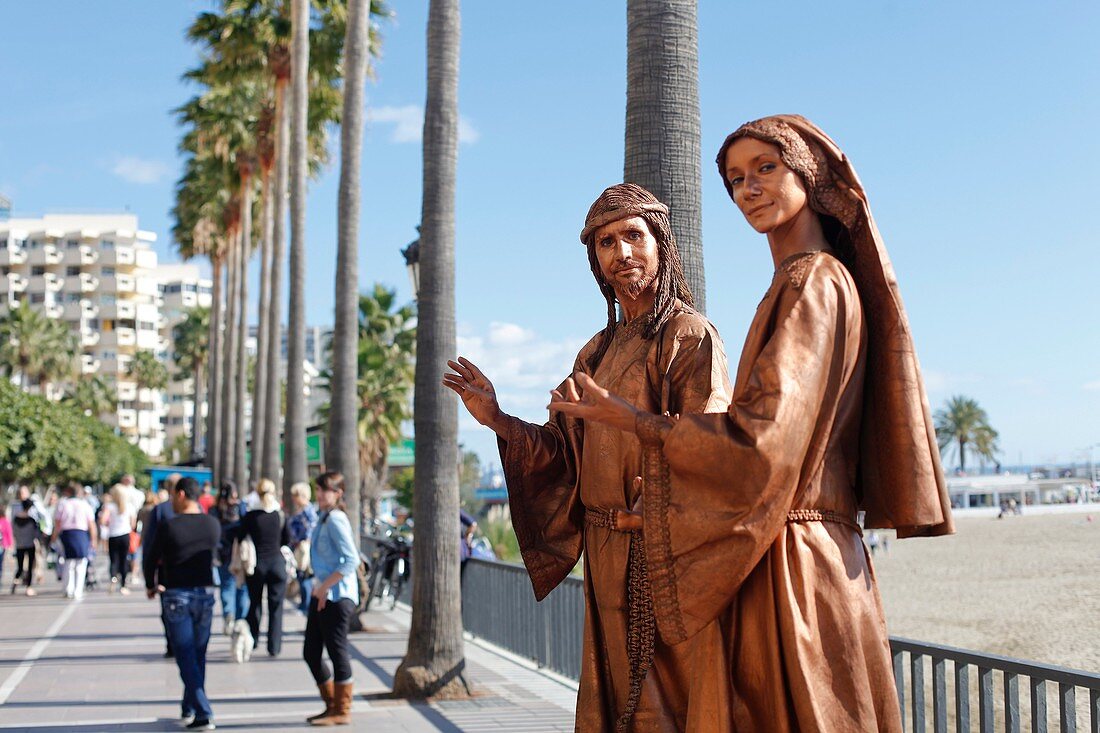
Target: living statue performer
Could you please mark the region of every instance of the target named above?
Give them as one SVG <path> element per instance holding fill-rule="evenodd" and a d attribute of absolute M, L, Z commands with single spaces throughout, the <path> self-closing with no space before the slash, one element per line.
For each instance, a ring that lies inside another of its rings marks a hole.
<path fill-rule="evenodd" d="M 954 531 L 933 426 L 896 280 L 861 184 L 847 158 L 831 139 L 802 116 L 774 116 L 744 124 L 724 141 L 717 160 L 724 185 L 751 226 L 768 238 L 776 273 L 751 325 L 736 375 L 732 403 L 725 414 L 666 416 L 582 370 L 550 404 L 554 413 L 584 420 L 589 431 L 598 422 L 639 438 L 643 447 L 643 521 L 647 569 L 660 639 L 678 649 L 718 626 L 712 646 L 695 645 L 692 671 L 704 674 L 710 666 L 728 671 L 728 682 L 716 720 L 688 714 L 687 731 L 902 731 L 888 639 L 870 558 L 862 542 L 856 512 L 864 510 L 866 528 L 896 528 L 899 537 L 943 535 Z"/>
<path fill-rule="evenodd" d="M 536 597 L 541 601 L 584 558 L 585 622 L 576 729 L 583 732 L 676 730 L 684 727 L 690 700 L 707 676 L 693 668 L 693 643 L 672 646 L 657 640 L 645 571 L 640 514 L 632 511 L 641 497 L 642 448 L 636 437 L 607 426 L 556 414 L 544 425 L 531 424 L 501 412 L 492 384 L 475 365 L 460 357 L 443 381 L 458 393 L 473 417 L 496 432 L 508 487 L 512 521 Z M 639 185 L 621 184 L 606 189 L 590 208 L 582 234 L 592 272 L 607 303 L 607 325 L 582 348 L 573 370 L 593 376 L 648 412 L 678 414 L 726 410 L 731 392 L 723 346 L 713 326 L 692 308 L 692 295 L 684 277 L 665 206 Z M 726 680 L 721 670 L 713 670 L 715 680 Z M 718 644 L 717 632 L 705 643 Z"/>

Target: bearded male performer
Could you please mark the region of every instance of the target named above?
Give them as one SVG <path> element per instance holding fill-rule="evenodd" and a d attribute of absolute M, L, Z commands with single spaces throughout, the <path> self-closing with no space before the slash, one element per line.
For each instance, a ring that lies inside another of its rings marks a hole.
<path fill-rule="evenodd" d="M 657 638 L 645 563 L 641 516 L 632 510 L 641 495 L 642 450 L 637 437 L 606 426 L 558 415 L 542 426 L 528 423 L 501 411 L 492 384 L 476 365 L 461 357 L 444 377 L 444 384 L 457 392 L 474 419 L 496 432 L 508 487 L 512 520 L 537 599 L 541 600 L 569 574 L 583 552 L 586 609 L 576 731 L 682 731 L 688 724 L 689 699 L 701 696 L 718 705 L 727 705 L 728 671 L 692 668 L 694 647 L 722 642 L 717 627 L 673 648 Z M 621 184 L 607 188 L 591 206 L 581 235 L 593 274 L 608 306 L 608 323 L 579 352 L 573 369 L 609 386 L 637 407 L 660 415 L 726 411 L 731 392 L 722 342 L 713 326 L 695 310 L 670 227 L 667 207 L 639 185 Z M 556 399 L 571 398 L 572 382 L 564 383 L 553 393 Z M 692 703 L 692 716 L 706 708 Z"/>

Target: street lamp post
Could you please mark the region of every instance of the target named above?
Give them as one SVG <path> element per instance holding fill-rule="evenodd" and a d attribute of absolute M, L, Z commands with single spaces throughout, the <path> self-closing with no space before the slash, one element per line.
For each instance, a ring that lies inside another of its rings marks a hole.
<path fill-rule="evenodd" d="M 419 238 L 412 242 L 405 248 L 400 250 L 405 259 L 408 272 L 414 296 L 414 300 L 418 300 L 419 290 L 419 248 L 420 242 Z M 417 228 L 419 234 L 419 225 Z"/>

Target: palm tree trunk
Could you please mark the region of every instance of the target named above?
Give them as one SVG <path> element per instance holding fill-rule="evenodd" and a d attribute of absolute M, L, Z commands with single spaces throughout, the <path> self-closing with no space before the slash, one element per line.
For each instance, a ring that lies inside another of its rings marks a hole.
<path fill-rule="evenodd" d="M 959 439 L 958 442 L 958 447 L 960 466 L 960 471 L 965 473 L 965 459 L 966 441 Z"/>
<path fill-rule="evenodd" d="M 221 440 L 221 419 L 220 410 L 222 405 L 219 394 L 222 371 L 222 328 L 223 310 L 222 297 L 222 256 L 213 256 L 212 261 L 213 277 L 212 304 L 210 322 L 210 338 L 209 363 L 210 367 L 209 402 L 207 413 L 207 442 L 205 447 L 206 465 L 212 469 L 215 485 L 219 485 L 223 475 L 219 452 Z"/>
<path fill-rule="evenodd" d="M 268 310 L 270 303 L 270 266 L 272 226 L 273 221 L 272 214 L 271 180 L 270 171 L 263 170 L 261 174 L 261 207 L 263 219 L 261 240 L 259 249 L 260 259 L 260 292 L 258 302 L 258 314 L 251 431 L 251 477 L 255 482 L 265 477 L 263 465 L 263 452 L 266 412 L 264 406 L 266 398 L 267 355 L 266 350 Z"/>
<path fill-rule="evenodd" d="M 239 299 L 238 273 L 239 251 L 240 244 L 237 232 L 233 231 L 228 237 L 225 337 L 223 384 L 222 389 L 222 443 L 220 453 L 223 479 L 235 479 L 235 446 L 236 426 L 237 342 L 236 316 Z M 244 487 L 238 487 L 242 492 Z"/>
<path fill-rule="evenodd" d="M 253 189 L 250 172 L 241 172 L 241 243 L 239 255 L 239 272 L 236 355 L 237 367 L 236 409 L 237 413 L 236 430 L 234 445 L 234 479 L 243 494 L 248 483 L 248 472 L 246 430 L 246 419 L 248 396 L 247 382 L 248 370 L 247 338 L 248 334 L 248 265 L 252 248 L 253 233 L 252 228 Z"/>
<path fill-rule="evenodd" d="M 202 406 L 206 398 L 204 381 L 205 373 L 204 366 L 200 360 L 196 360 L 193 377 L 194 383 L 193 406 L 193 417 L 192 421 L 190 455 L 192 460 L 198 455 L 202 441 L 204 421 L 201 414 Z"/>
<path fill-rule="evenodd" d="M 407 653 L 394 677 L 394 691 L 398 696 L 419 698 L 431 695 L 462 695 L 464 662 L 459 565 L 459 513 L 457 404 L 438 379 L 448 359 L 456 353 L 454 272 L 455 188 L 457 153 L 460 17 L 458 0 L 430 0 L 427 39 L 427 94 L 423 133 L 423 194 L 420 251 L 420 280 L 414 408 L 416 461 L 414 510 L 416 529 L 413 563 L 413 608 Z"/>
<path fill-rule="evenodd" d="M 263 444 L 263 474 L 278 483 L 281 471 L 279 449 L 282 421 L 280 391 L 282 383 L 281 362 L 282 358 L 281 295 L 284 256 L 286 251 L 286 214 L 289 158 L 288 153 L 289 129 L 289 113 L 286 102 L 286 81 L 277 80 L 275 94 L 276 139 L 275 148 L 275 187 L 273 201 L 272 243 L 266 349 L 267 368 Z"/>
<path fill-rule="evenodd" d="M 624 180 L 642 185 L 669 206 L 672 230 L 676 238 L 686 279 L 694 294 L 696 309 L 705 312 L 705 283 L 701 229 L 701 160 L 698 79 L 698 39 L 697 0 L 627 0 L 628 71 L 625 140 Z"/>
<path fill-rule="evenodd" d="M 335 282 L 335 319 L 331 353 L 332 382 L 331 386 L 332 404 L 328 423 L 327 468 L 344 473 L 347 490 L 344 495 L 353 529 L 362 535 L 363 515 L 358 488 L 361 483 L 359 466 L 358 435 L 358 259 L 360 203 L 360 179 L 363 127 L 364 92 L 369 44 L 369 0 L 349 0 L 344 53 L 344 93 L 341 130 L 341 166 L 338 197 L 338 243 Z"/>
<path fill-rule="evenodd" d="M 307 139 L 309 39 L 308 34 L 310 0 L 292 0 L 292 59 L 290 163 L 290 204 L 291 236 L 289 262 L 289 291 L 286 416 L 284 435 L 284 470 L 283 479 L 284 497 L 289 505 L 289 490 L 294 483 L 308 479 L 305 457 L 306 430 L 304 409 L 305 305 L 304 299 L 305 279 L 305 231 L 307 159 L 308 152 Z"/>

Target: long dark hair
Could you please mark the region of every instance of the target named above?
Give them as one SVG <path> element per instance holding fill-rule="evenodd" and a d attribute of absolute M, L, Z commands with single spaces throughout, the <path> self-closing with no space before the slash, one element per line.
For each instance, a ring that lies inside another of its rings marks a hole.
<path fill-rule="evenodd" d="M 318 489 L 325 488 L 330 490 L 338 489 L 342 492 L 338 500 L 335 507 L 346 513 L 347 507 L 343 497 L 345 489 L 345 479 L 341 472 L 334 471 L 330 471 L 321 474 L 315 479 Z"/>
<path fill-rule="evenodd" d="M 217 502 L 217 507 L 222 518 L 227 520 L 231 504 L 232 498 L 239 498 L 238 490 L 236 484 L 232 480 L 226 479 L 220 484 Z"/>
<path fill-rule="evenodd" d="M 635 215 L 644 219 L 657 243 L 658 263 L 656 279 L 656 292 L 649 322 L 645 325 L 642 336 L 648 340 L 653 339 L 660 331 L 672 314 L 677 299 L 689 307 L 694 307 L 694 298 L 683 272 L 681 261 L 668 216 L 657 212 L 644 211 Z M 607 305 L 608 320 L 596 349 L 587 361 L 588 370 L 593 373 L 602 360 L 613 339 L 618 317 L 616 306 L 618 301 L 614 290 L 604 277 L 595 249 L 595 237 L 591 236 L 586 244 L 590 267 Z"/>

